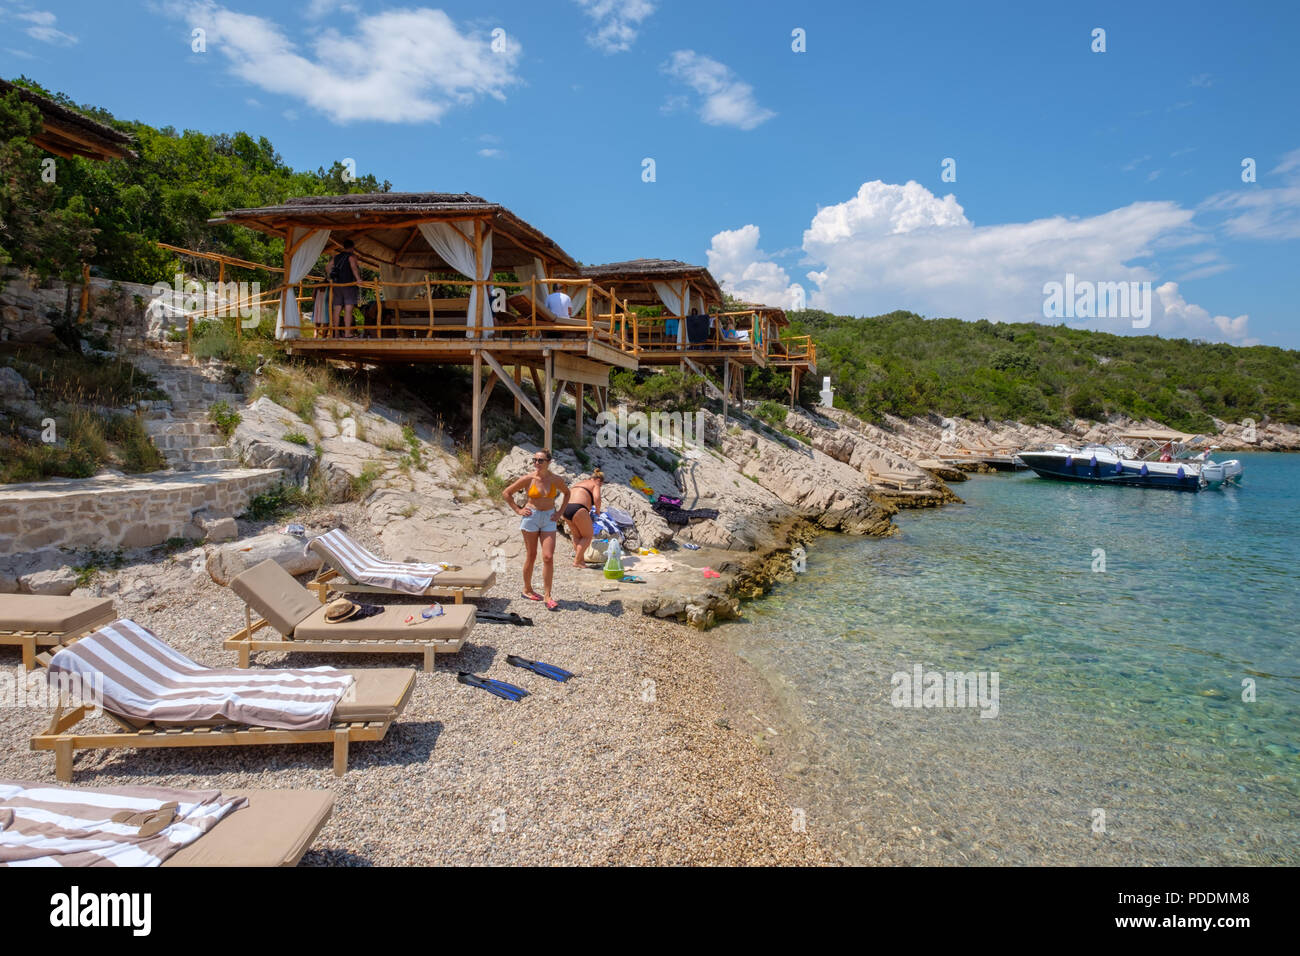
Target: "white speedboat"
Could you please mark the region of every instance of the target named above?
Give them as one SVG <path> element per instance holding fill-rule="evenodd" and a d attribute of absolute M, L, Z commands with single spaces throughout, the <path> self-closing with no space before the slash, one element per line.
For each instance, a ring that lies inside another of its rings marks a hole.
<path fill-rule="evenodd" d="M 1041 477 L 1060 480 L 1189 491 L 1198 491 L 1208 483 L 1203 471 L 1208 464 L 1216 475 L 1221 467 L 1225 477 L 1229 472 L 1239 479 L 1242 470 L 1240 462 L 1207 463 L 1208 450 L 1197 459 L 1182 457 L 1188 444 L 1196 440 L 1196 436 L 1164 430 L 1147 430 L 1122 433 L 1114 444 L 1091 443 L 1078 448 L 1060 444 L 1048 449 L 1020 452 L 1018 457 Z"/>

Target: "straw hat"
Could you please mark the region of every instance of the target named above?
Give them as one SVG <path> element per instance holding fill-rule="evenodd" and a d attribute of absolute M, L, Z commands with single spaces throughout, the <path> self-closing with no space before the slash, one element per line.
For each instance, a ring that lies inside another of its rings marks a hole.
<path fill-rule="evenodd" d="M 325 620 L 329 623 L 339 623 L 353 617 L 361 610 L 361 606 L 347 599 L 338 599 L 328 605 L 325 614 Z"/>

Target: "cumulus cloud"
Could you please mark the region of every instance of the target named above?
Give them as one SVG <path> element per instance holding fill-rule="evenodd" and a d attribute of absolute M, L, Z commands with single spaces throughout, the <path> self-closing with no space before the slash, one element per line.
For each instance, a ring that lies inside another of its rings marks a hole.
<path fill-rule="evenodd" d="M 1256 183 L 1242 183 L 1239 188 L 1212 196 L 1202 204 L 1203 210 L 1226 213 L 1223 229 L 1229 235 L 1240 238 L 1277 240 L 1300 238 L 1300 148 L 1286 154 L 1278 165 L 1269 171 L 1266 178 Z M 1270 180 L 1278 182 L 1276 186 L 1268 184 Z"/>
<path fill-rule="evenodd" d="M 654 12 L 656 6 L 649 0 L 574 0 L 593 20 L 594 32 L 587 35 L 588 44 L 607 54 L 628 51 L 636 39 L 641 23 Z"/>
<path fill-rule="evenodd" d="M 796 302 L 802 300 L 805 291 L 799 284 L 791 282 L 788 273 L 776 263 L 766 259 L 767 254 L 759 248 L 760 230 L 756 225 L 749 224 L 735 230 L 725 230 L 714 235 L 707 253 L 709 270 L 727 292 L 744 301 L 795 309 Z"/>
<path fill-rule="evenodd" d="M 702 121 L 711 125 L 726 125 L 748 130 L 755 128 L 776 115 L 773 111 L 760 106 L 755 97 L 753 87 L 742 80 L 725 64 L 691 50 L 677 50 L 661 68 L 670 77 L 691 87 L 700 98 L 699 114 Z"/>
<path fill-rule="evenodd" d="M 337 123 L 367 120 L 396 123 L 438 122 L 452 107 L 469 105 L 484 96 L 503 100 L 506 89 L 519 81 L 514 72 L 522 48 L 508 37 L 503 52 L 493 52 L 490 37 L 461 29 L 443 11 L 424 8 L 391 10 L 361 15 L 346 33 L 329 26 L 313 34 L 306 43 L 311 55 L 301 51 L 276 22 L 260 16 L 238 13 L 210 2 L 172 2 L 167 10 L 190 26 L 206 29 L 209 54 L 224 57 L 232 74 L 266 91 L 295 98 Z"/>
<path fill-rule="evenodd" d="M 1217 338 L 1247 343 L 1247 316 L 1217 316 L 1183 299 L 1175 282 L 1160 283 L 1152 258 L 1206 241 L 1191 221 L 1195 213 L 1172 202 L 1139 202 L 1088 218 L 1051 217 L 1020 223 L 977 227 L 951 194 L 940 198 L 913 181 L 902 185 L 874 181 L 863 184 L 853 197 L 819 210 L 804 233 L 802 245 L 814 289 L 808 300 L 812 307 L 845 314 L 870 315 L 904 308 L 930 315 L 1005 321 L 1058 321 L 1044 317 L 1045 284 L 1065 282 L 1067 274 L 1089 283 L 1152 282 L 1150 325 L 1136 328 L 1147 334 Z M 760 252 L 756 226 L 715 235 L 710 251 L 710 267 L 716 260 L 728 275 L 776 286 L 785 272 Z M 1134 332 L 1133 316 L 1069 320 L 1078 327 L 1117 332 Z M 1197 268 L 1211 269 L 1218 263 L 1212 252 L 1188 257 Z"/>

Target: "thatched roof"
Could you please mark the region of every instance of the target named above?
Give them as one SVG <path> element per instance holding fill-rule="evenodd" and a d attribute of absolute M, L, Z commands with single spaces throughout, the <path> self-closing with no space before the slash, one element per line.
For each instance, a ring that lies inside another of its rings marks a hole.
<path fill-rule="evenodd" d="M 551 270 L 577 270 L 577 263 L 553 240 L 500 205 L 468 193 L 377 193 L 296 197 L 274 206 L 229 211 L 209 223 L 233 223 L 280 236 L 293 226 L 331 229 L 330 244 L 334 247 L 350 237 L 362 259 L 431 272 L 453 271 L 418 234 L 418 221 L 481 219 L 491 227 L 493 240 L 492 269 L 505 270 L 531 263 L 534 257 L 541 257 Z"/>
<path fill-rule="evenodd" d="M 75 155 L 102 161 L 136 155 L 129 147 L 133 141 L 129 135 L 67 107 L 52 99 L 0 79 L 0 96 L 16 92 L 22 100 L 37 107 L 41 112 L 43 129 L 31 139 L 37 145 L 55 155 L 68 158 Z"/>
<path fill-rule="evenodd" d="M 789 322 L 785 310 L 779 307 L 775 307 L 757 303 L 747 302 L 739 302 L 739 308 L 746 310 L 753 310 L 768 317 L 768 319 L 778 326 L 783 327 L 788 326 Z"/>
<path fill-rule="evenodd" d="M 607 289 L 613 287 L 618 298 L 640 305 L 659 305 L 660 301 L 652 284 L 657 281 L 679 283 L 684 280 L 692 284 L 697 294 L 702 293 L 705 299 L 705 307 L 720 306 L 724 297 L 720 287 L 707 268 L 675 260 L 647 259 L 636 259 L 627 261 L 585 266 L 571 275 L 591 279 Z"/>

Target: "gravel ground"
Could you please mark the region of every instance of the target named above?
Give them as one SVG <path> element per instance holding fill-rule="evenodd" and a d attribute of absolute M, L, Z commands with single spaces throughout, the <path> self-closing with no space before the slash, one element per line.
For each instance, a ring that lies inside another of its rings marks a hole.
<path fill-rule="evenodd" d="M 75 758 L 76 782 L 87 785 L 153 784 L 189 788 L 327 788 L 338 796 L 335 813 L 303 861 L 304 865 L 554 864 L 763 865 L 834 863 L 813 832 L 796 832 L 790 803 L 763 761 L 763 742 L 737 718 L 714 637 L 641 615 L 630 584 L 610 592 L 599 572 L 567 568 L 572 545 L 561 539 L 557 549 L 557 595 L 564 608 L 555 614 L 518 596 L 518 569 L 510 569 L 480 608 L 516 611 L 535 620 L 534 628 L 479 623 L 462 653 L 441 656 L 435 673 L 420 673 L 409 707 L 382 742 L 353 744 L 348 774 L 335 779 L 328 745 L 99 752 L 83 752 Z M 190 568 L 194 555 L 185 553 L 100 573 L 94 589 L 114 593 L 119 612 L 151 628 L 178 649 L 205 664 L 229 667 L 235 655 L 220 648 L 220 639 L 242 625 L 242 605 L 232 593 Z M 45 711 L 0 706 L 0 775 L 53 781 L 53 756 L 28 750 L 28 739 L 49 721 Z M 254 666 L 418 666 L 418 659 L 392 655 L 262 655 Z M 528 688 L 530 696 L 515 704 L 455 682 L 458 669 L 488 675 Z M 554 663 L 582 675 L 563 685 L 506 665 L 510 653 Z M 374 546 L 359 508 L 338 510 L 352 534 Z M 18 650 L 0 647 L 0 666 L 18 671 Z"/>

